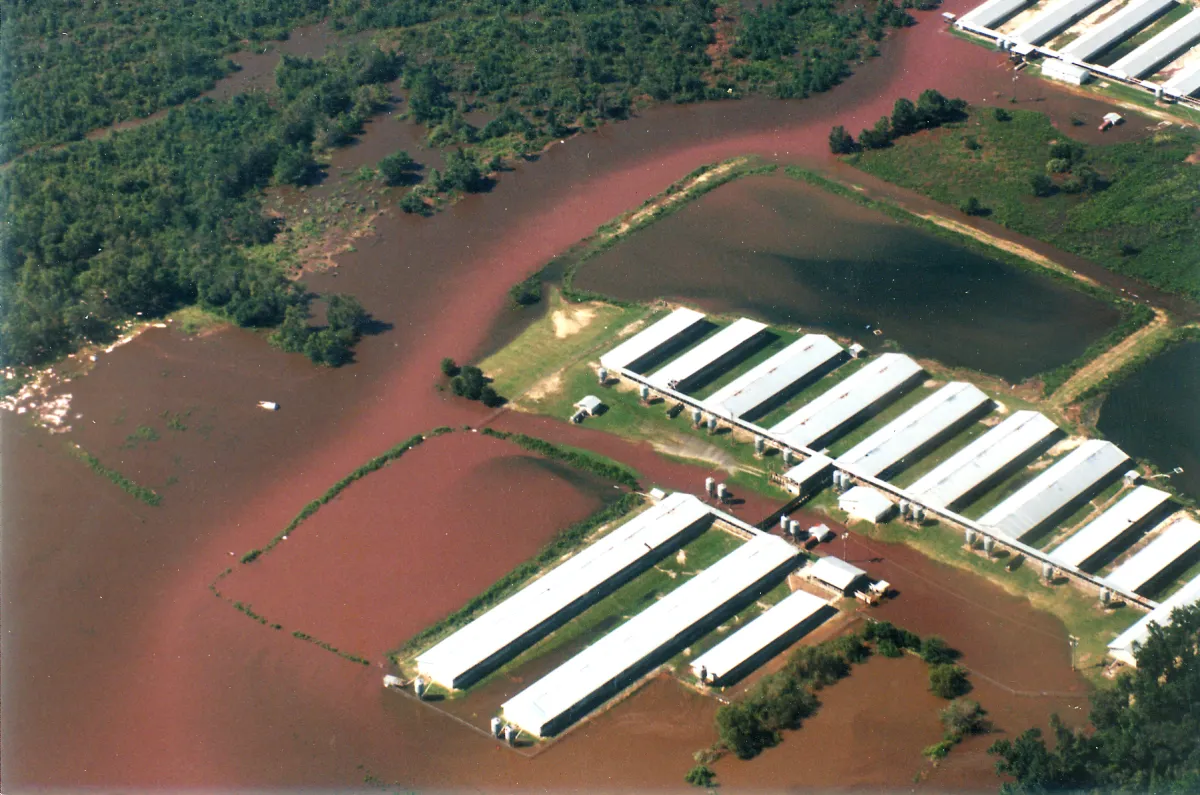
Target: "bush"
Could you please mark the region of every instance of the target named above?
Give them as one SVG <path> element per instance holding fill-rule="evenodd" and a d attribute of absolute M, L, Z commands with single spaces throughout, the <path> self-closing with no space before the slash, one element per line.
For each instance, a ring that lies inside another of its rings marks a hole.
<path fill-rule="evenodd" d="M 481 390 L 479 400 L 486 406 L 490 408 L 498 407 L 504 403 L 503 398 L 499 396 L 492 386 L 488 385 L 484 385 Z"/>
<path fill-rule="evenodd" d="M 708 788 L 714 785 L 716 776 L 712 770 L 703 764 L 698 764 L 689 770 L 685 777 L 686 782 L 695 786 L 703 788 Z"/>
<path fill-rule="evenodd" d="M 413 175 L 420 167 L 407 152 L 403 150 L 384 157 L 380 162 L 378 168 L 380 174 L 388 185 L 398 185 L 412 180 Z"/>
<path fill-rule="evenodd" d="M 944 740 L 923 749 L 922 754 L 931 760 L 938 760 L 946 757 L 953 746 L 954 742 L 950 740 Z"/>
<path fill-rule="evenodd" d="M 1030 185 L 1033 195 L 1040 197 L 1046 197 L 1051 195 L 1054 191 L 1054 182 L 1045 174 L 1035 174 L 1030 179 Z"/>
<path fill-rule="evenodd" d="M 404 213 L 409 214 L 427 215 L 431 212 L 431 208 L 425 201 L 423 196 L 419 191 L 414 189 L 405 194 L 400 200 L 398 205 Z"/>
<path fill-rule="evenodd" d="M 537 304 L 542 299 L 542 285 L 540 275 L 536 274 L 512 286 L 509 290 L 509 297 L 514 306 L 520 307 Z"/>
<path fill-rule="evenodd" d="M 877 652 L 884 657 L 895 658 L 902 656 L 903 652 L 891 638 L 887 638 L 880 641 L 877 645 Z"/>
<path fill-rule="evenodd" d="M 1006 122 L 1011 121 L 1012 115 L 1010 112 L 1002 108 L 997 107 L 993 109 L 994 119 L 999 122 Z"/>
<path fill-rule="evenodd" d="M 950 663 L 931 666 L 929 671 L 930 689 L 936 696 L 949 700 L 964 695 L 971 690 L 966 671 L 958 666 Z"/>
<path fill-rule="evenodd" d="M 1048 174 L 1056 174 L 1065 173 L 1071 169 L 1071 160 L 1064 158 L 1051 158 L 1045 165 L 1045 169 Z"/>
<path fill-rule="evenodd" d="M 982 148 L 981 144 L 978 141 L 977 137 L 973 136 L 966 136 L 964 139 L 964 145 L 967 150 L 972 151 L 977 151 Z"/>
<path fill-rule="evenodd" d="M 938 665 L 953 662 L 960 654 L 952 648 L 939 636 L 934 635 L 923 640 L 920 649 L 921 658 L 930 665 Z"/>
<path fill-rule="evenodd" d="M 458 374 L 460 369 L 459 367 L 453 358 L 447 357 L 441 360 L 440 367 L 442 374 L 448 377 L 452 377 Z"/>
<path fill-rule="evenodd" d="M 965 214 L 971 216 L 978 216 L 983 214 L 984 209 L 981 203 L 977 197 L 971 196 L 966 199 L 960 206 L 961 211 Z"/>
<path fill-rule="evenodd" d="M 972 735 L 985 733 L 990 730 L 990 723 L 986 718 L 986 712 L 977 701 L 961 698 L 957 698 L 938 713 L 946 733 L 950 737 L 957 739 Z"/>

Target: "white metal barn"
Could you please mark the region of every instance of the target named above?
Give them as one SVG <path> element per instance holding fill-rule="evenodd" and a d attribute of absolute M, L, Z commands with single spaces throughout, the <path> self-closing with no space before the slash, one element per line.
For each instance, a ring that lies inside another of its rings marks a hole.
<path fill-rule="evenodd" d="M 940 508 L 953 508 L 976 494 L 1007 471 L 1012 464 L 1045 443 L 1059 430 L 1056 425 L 1042 414 L 1032 411 L 1018 411 L 1013 414 L 940 464 L 909 487 L 908 491 L 923 503 Z"/>
<path fill-rule="evenodd" d="M 826 335 L 807 334 L 728 384 L 703 401 L 703 405 L 712 413 L 730 420 L 743 417 L 755 412 L 798 383 L 825 369 L 844 354 L 842 347 Z"/>
<path fill-rule="evenodd" d="M 1176 0 L 1134 0 L 1062 48 L 1061 53 L 1073 59 L 1086 61 L 1107 50 L 1144 27 L 1157 17 L 1176 5 Z"/>
<path fill-rule="evenodd" d="M 613 530 L 417 657 L 418 672 L 449 689 L 468 685 L 552 630 L 558 623 L 582 611 L 594 599 L 617 585 L 625 576 L 656 559 L 664 551 L 711 521 L 711 510 L 696 497 L 677 492 Z"/>
<path fill-rule="evenodd" d="M 830 556 L 820 557 L 810 566 L 803 571 L 803 575 L 843 594 L 850 594 L 867 576 L 867 572 L 843 560 Z"/>
<path fill-rule="evenodd" d="M 784 472 L 782 477 L 788 490 L 792 493 L 797 495 L 823 485 L 828 478 L 833 466 L 833 460 L 827 456 L 820 454 L 814 454 L 797 465 Z"/>
<path fill-rule="evenodd" d="M 1087 568 L 1088 562 L 1111 550 L 1141 526 L 1170 500 L 1168 493 L 1145 486 L 1138 486 L 1113 506 L 1073 535 L 1050 553 L 1051 557 L 1071 568 Z"/>
<path fill-rule="evenodd" d="M 691 382 L 727 361 L 759 340 L 767 328 L 765 324 L 745 318 L 740 318 L 652 374 L 647 379 L 653 386 L 685 392 Z"/>
<path fill-rule="evenodd" d="M 876 405 L 882 403 L 922 375 L 923 370 L 915 361 L 901 354 L 889 353 L 880 356 L 855 373 L 826 391 L 771 428 L 771 433 L 786 443 L 798 447 L 810 447 L 826 440 L 859 418 Z"/>
<path fill-rule="evenodd" d="M 829 602 L 805 591 L 796 591 L 735 632 L 708 651 L 696 658 L 690 665 L 691 670 L 702 681 L 714 684 L 728 684 L 753 668 L 755 662 L 760 662 L 799 637 L 836 610 Z"/>
<path fill-rule="evenodd" d="M 985 28 L 994 28 L 1026 7 L 1032 4 L 1035 0 L 988 0 L 960 17 L 958 23 Z"/>
<path fill-rule="evenodd" d="M 1196 9 L 1145 43 L 1114 63 L 1111 68 L 1115 72 L 1139 79 L 1154 72 L 1157 67 L 1174 59 L 1184 50 L 1200 39 L 1200 9 Z"/>
<path fill-rule="evenodd" d="M 1014 40 L 1040 45 L 1110 0 L 1057 0 L 1011 34 Z"/>
<path fill-rule="evenodd" d="M 516 695 L 501 706 L 505 719 L 539 738 L 555 734 L 631 683 L 665 653 L 671 653 L 696 632 L 709 629 L 713 619 L 733 604 L 740 605 L 745 598 L 755 596 L 796 564 L 798 551 L 784 540 L 767 534 L 753 538 Z"/>
<path fill-rule="evenodd" d="M 992 401 L 988 396 L 972 384 L 952 381 L 898 417 L 838 458 L 839 463 L 859 474 L 883 477 L 915 454 L 944 439 L 946 435 L 960 428 L 964 423 L 991 409 Z"/>
<path fill-rule="evenodd" d="M 1019 540 L 1037 530 L 1078 500 L 1085 497 L 1128 460 L 1128 456 L 1112 443 L 1100 440 L 1087 440 L 979 519 L 979 524 Z"/>
<path fill-rule="evenodd" d="M 838 497 L 838 507 L 847 513 L 851 520 L 865 521 L 877 524 L 885 519 L 892 511 L 894 504 L 882 493 L 872 488 L 864 486 L 854 486 Z"/>
<path fill-rule="evenodd" d="M 694 331 L 705 318 L 704 314 L 688 308 L 678 308 L 668 315 L 601 356 L 600 361 L 604 367 L 614 370 L 623 369 L 638 370 L 640 363 L 657 355 Z"/>
<path fill-rule="evenodd" d="M 1042 76 L 1069 84 L 1081 86 L 1090 79 L 1091 73 L 1087 68 L 1052 58 L 1047 58 L 1043 61 L 1042 70 Z"/>
<path fill-rule="evenodd" d="M 1138 647 L 1148 638 L 1151 622 L 1164 627 L 1170 624 L 1173 611 L 1178 608 L 1194 604 L 1200 601 L 1200 576 L 1191 580 L 1115 639 L 1108 646 L 1109 655 L 1136 668 L 1137 663 L 1135 655 Z"/>
<path fill-rule="evenodd" d="M 1139 593 L 1182 558 L 1200 545 L 1200 523 L 1181 513 L 1174 519 L 1158 537 L 1123 563 L 1104 579 L 1115 587 Z"/>
<path fill-rule="evenodd" d="M 1163 86 L 1164 92 L 1178 98 L 1190 96 L 1200 91 L 1200 62 L 1181 71 L 1166 82 Z"/>

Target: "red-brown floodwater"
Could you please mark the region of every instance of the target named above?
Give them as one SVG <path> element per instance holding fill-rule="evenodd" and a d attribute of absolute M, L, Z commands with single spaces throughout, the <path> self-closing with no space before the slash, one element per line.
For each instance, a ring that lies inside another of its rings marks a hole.
<path fill-rule="evenodd" d="M 305 504 L 361 463 L 415 432 L 487 421 L 490 411 L 434 390 L 442 356 L 468 361 L 490 346 L 511 285 L 618 213 L 629 209 L 701 164 L 744 153 L 828 164 L 826 137 L 832 123 L 858 130 L 889 110 L 894 99 L 932 87 L 977 103 L 1018 95 L 1019 106 L 1045 110 L 1061 124 L 1078 112 L 1092 129 L 1107 106 L 1023 77 L 1014 83 L 1002 56 L 951 36 L 932 11 L 893 38 L 842 87 L 807 101 L 762 100 L 652 109 L 639 118 L 570 140 L 504 176 L 492 194 L 472 197 L 430 220 L 389 213 L 335 272 L 308 279 L 312 289 L 352 291 L 390 330 L 362 341 L 353 365 L 328 371 L 270 349 L 259 335 L 234 329 L 190 339 L 173 330 L 151 331 L 100 360 L 94 372 L 57 390 L 74 395 L 69 433 L 53 437 L 8 414 L 3 423 L 4 499 L 2 727 L 5 792 L 43 786 L 246 788 L 355 785 L 368 774 L 418 787 L 679 786 L 693 749 L 710 742 L 710 703 L 667 682 L 653 686 L 530 761 L 420 705 L 382 690 L 377 667 L 365 668 L 251 621 L 208 592 L 206 585 L 238 555 L 270 538 Z M 888 549 L 877 568 L 903 592 L 887 613 L 922 632 L 937 631 L 966 652 L 968 663 L 1031 689 L 1073 689 L 1062 627 L 985 583 L 932 564 L 908 550 Z M 411 556 L 348 632 L 376 645 L 404 622 L 389 616 L 380 628 L 368 627 L 372 615 L 429 610 L 431 582 L 466 593 L 506 566 L 500 559 L 474 570 L 435 525 L 407 530 L 378 554 Z M 696 491 L 706 471 L 659 459 L 649 449 L 555 422 L 501 415 L 501 427 L 554 429 L 543 434 L 597 449 L 641 469 L 648 481 Z M 812 782 L 808 766 L 777 763 L 815 734 L 803 729 L 770 756 L 721 773 L 740 783 L 780 788 Z M 80 444 L 110 466 L 164 494 L 161 507 L 146 507 L 67 457 L 63 441 Z M 408 514 L 396 491 L 383 504 L 355 505 L 355 495 L 386 487 L 360 483 L 318 521 Z M 822 760 L 824 781 L 878 781 L 880 762 L 847 754 Z M 1016 731 L 1061 707 L 1057 701 L 997 693 L 988 710 L 1030 705 L 1004 728 Z M 433 446 L 419 453 L 421 483 L 459 482 L 461 462 Z M 561 497 L 565 502 L 511 541 L 530 550 L 551 520 L 585 512 L 596 496 Z M 371 125 L 354 157 L 366 162 L 393 149 L 400 125 L 383 120 Z M 879 742 L 916 748 L 906 721 L 889 718 L 878 723 Z M 866 723 L 870 705 L 843 703 L 813 721 Z M 513 465 L 490 482 L 542 482 L 523 465 Z M 319 614 L 286 614 L 299 625 L 337 613 L 325 605 Z M 453 517 L 457 496 L 447 490 L 438 511 Z M 855 702 L 859 684 L 853 677 L 837 697 Z M 257 400 L 277 400 L 282 410 L 270 414 L 254 407 Z M 964 596 L 953 600 L 932 584 L 945 580 Z M 980 759 L 960 775 L 979 784 Z M 962 12 L 970 0 L 949 0 L 945 10 Z M 924 708 L 911 681 L 907 704 Z M 735 508 L 751 520 L 759 502 Z M 468 569 L 481 579 L 454 583 Z M 857 681 L 875 679 L 872 662 Z M 373 560 L 369 579 L 387 567 Z M 1123 136 L 1146 122 L 1134 118 Z"/>

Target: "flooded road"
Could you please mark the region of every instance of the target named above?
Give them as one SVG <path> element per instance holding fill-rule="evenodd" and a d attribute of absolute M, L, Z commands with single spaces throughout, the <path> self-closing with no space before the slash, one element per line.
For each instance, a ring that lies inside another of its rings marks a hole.
<path fill-rule="evenodd" d="M 746 177 L 721 187 L 588 261 L 575 277 L 580 288 L 639 302 L 665 296 L 687 299 L 715 312 L 747 312 L 773 323 L 821 327 L 878 347 L 876 328 L 910 354 L 999 375 L 1013 384 L 1074 359 L 1119 320 L 1119 312 L 1112 306 L 1056 282 L 976 252 L 799 181 L 780 175 Z"/>
<path fill-rule="evenodd" d="M 100 360 L 92 374 L 57 389 L 73 395 L 69 433 L 52 437 L 7 414 L 0 429 L 5 467 L 3 586 L 3 770 L 8 787 L 351 787 L 367 775 L 421 787 L 620 786 L 679 787 L 692 751 L 713 739 L 703 714 L 712 704 L 666 684 L 641 693 L 532 762 L 429 710 L 381 690 L 378 668 L 365 668 L 249 620 L 212 595 L 205 586 L 242 552 L 259 545 L 344 474 L 403 439 L 438 425 L 480 425 L 492 412 L 435 389 L 442 356 L 469 361 L 489 346 L 495 319 L 508 313 L 506 289 L 556 254 L 701 164 L 748 152 L 781 159 L 823 158 L 832 123 L 858 130 L 889 110 L 894 98 L 931 87 L 976 102 L 991 101 L 1014 86 L 1001 56 L 948 35 L 933 11 L 883 45 L 882 54 L 833 92 L 801 102 L 752 101 L 653 110 L 627 123 L 571 140 L 505 175 L 491 195 L 472 196 L 431 220 L 388 213 L 335 271 L 309 278 L 312 289 L 353 292 L 390 330 L 362 341 L 353 366 L 328 371 L 270 349 L 260 335 L 232 328 L 193 338 L 171 329 L 153 330 Z M 706 470 L 660 459 L 649 449 L 556 421 L 501 415 L 497 426 L 536 432 L 603 452 L 643 471 L 648 482 L 698 491 Z M 402 613 L 428 600 L 433 574 L 457 548 L 430 532 L 419 549 L 405 550 L 431 567 L 419 577 L 396 576 L 375 611 Z M 110 466 L 164 494 L 158 509 L 137 502 L 65 455 L 63 440 L 80 444 Z M 1106 106 L 1032 81 L 1017 84 L 1022 100 L 1066 123 L 1071 112 L 1100 115 Z M 1063 641 L 1060 653 L 1029 655 L 1020 671 L 1032 689 L 1043 680 L 1059 688 L 1070 675 Z M 408 504 L 395 492 L 379 495 L 387 504 L 355 506 L 351 489 L 328 521 L 407 514 Z M 1014 603 L 994 642 L 1023 647 L 1027 626 L 1046 619 L 1026 605 Z M 918 631 L 938 630 L 943 597 L 919 610 L 904 595 L 894 610 L 910 610 Z M 398 124 L 372 123 L 357 155 L 390 151 Z M 455 483 L 458 461 L 433 455 L 421 477 Z M 960 611 L 942 633 L 970 655 Z M 397 629 L 378 631 L 366 623 L 346 628 L 369 646 Z M 792 768 L 786 780 L 762 774 L 764 786 L 804 785 L 807 770 Z M 984 604 L 1001 597 L 997 590 L 970 578 L 972 600 Z M 482 567 L 457 592 L 486 587 L 491 571 Z M 892 722 L 885 741 L 909 743 L 905 726 Z M 1030 715 L 1059 708 L 1055 702 L 1027 700 Z M 647 728 L 626 732 L 612 722 L 624 715 Z M 569 499 L 583 512 L 595 497 L 583 491 Z M 255 401 L 279 401 L 280 412 L 262 413 Z M 516 533 L 532 545 L 544 524 Z M 538 477 L 504 470 L 497 479 Z M 951 0 L 945 10 L 960 11 L 970 3 Z M 828 767 L 830 779 L 856 772 Z M 911 571 L 927 562 L 912 552 Z"/>

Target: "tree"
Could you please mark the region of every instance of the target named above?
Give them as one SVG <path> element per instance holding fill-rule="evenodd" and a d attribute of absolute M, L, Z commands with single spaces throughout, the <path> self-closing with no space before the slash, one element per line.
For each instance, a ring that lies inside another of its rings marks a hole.
<path fill-rule="evenodd" d="M 1012 114 L 1008 111 L 999 107 L 993 107 L 993 113 L 994 119 L 999 122 L 1007 122 L 1012 120 Z"/>
<path fill-rule="evenodd" d="M 754 716 L 746 705 L 735 702 L 723 706 L 718 710 L 716 718 L 719 737 L 723 745 L 741 759 L 750 759 L 766 748 L 773 746 L 778 740 L 776 733 L 765 729 L 759 720 Z"/>
<path fill-rule="evenodd" d="M 490 408 L 500 407 L 504 401 L 490 384 L 486 384 L 481 388 L 479 400 L 486 406 Z"/>
<path fill-rule="evenodd" d="M 839 125 L 832 128 L 829 138 L 829 143 L 831 152 L 836 155 L 841 155 L 853 153 L 856 149 L 856 145 L 854 139 L 846 130 L 843 126 Z"/>
<path fill-rule="evenodd" d="M 283 323 L 270 337 L 270 341 L 286 352 L 303 352 L 309 337 L 313 330 L 307 324 L 309 313 L 307 307 L 298 304 L 286 307 Z"/>
<path fill-rule="evenodd" d="M 314 363 L 321 364 L 333 367 L 338 367 L 350 361 L 352 348 L 354 343 L 353 339 L 346 331 L 336 331 L 331 328 L 323 328 L 310 334 L 305 345 L 305 352 Z"/>
<path fill-rule="evenodd" d="M 883 115 L 872 128 L 863 130 L 860 134 L 859 139 L 860 146 L 870 149 L 878 149 L 887 147 L 892 139 L 892 132 L 889 118 Z"/>
<path fill-rule="evenodd" d="M 709 788 L 714 785 L 716 777 L 715 773 L 705 765 L 699 764 L 691 768 L 685 776 L 685 782 L 701 788 Z"/>
<path fill-rule="evenodd" d="M 931 666 L 929 672 L 930 688 L 933 693 L 939 697 L 949 700 L 965 694 L 970 691 L 971 687 L 965 670 L 953 664 L 945 663 Z"/>
<path fill-rule="evenodd" d="M 331 294 L 327 299 L 327 325 L 336 332 L 341 331 L 348 331 L 348 337 L 356 341 L 360 338 L 368 321 L 369 316 L 356 298 L 343 294 Z"/>
<path fill-rule="evenodd" d="M 452 377 L 458 374 L 459 368 L 457 364 L 453 358 L 447 357 L 441 360 L 440 367 L 442 373 L 448 377 Z"/>
<path fill-rule="evenodd" d="M 1071 166 L 1071 161 L 1064 158 L 1051 158 L 1045 165 L 1045 169 L 1048 174 L 1053 174 L 1064 173 L 1070 170 Z"/>
<path fill-rule="evenodd" d="M 914 104 L 906 98 L 898 98 L 894 104 L 891 120 L 892 131 L 895 137 L 905 136 L 917 131 L 920 127 L 920 117 Z"/>
<path fill-rule="evenodd" d="M 309 151 L 301 146 L 293 146 L 282 149 L 275 163 L 273 171 L 273 181 L 277 184 L 303 185 L 309 182 L 316 165 Z"/>
<path fill-rule="evenodd" d="M 1038 197 L 1046 197 L 1051 195 L 1054 191 L 1054 182 L 1045 174 L 1040 173 L 1033 175 L 1030 179 L 1030 185 L 1032 193 Z"/>
<path fill-rule="evenodd" d="M 930 665 L 938 665 L 952 662 L 959 656 L 957 651 L 951 648 L 941 637 L 935 635 L 927 638 L 922 641 L 920 649 L 921 658 Z"/>
<path fill-rule="evenodd" d="M 477 162 L 460 148 L 453 151 L 447 156 L 445 171 L 440 180 L 438 187 L 443 190 L 461 190 L 467 192 L 478 192 L 484 190 L 487 186 L 487 182 L 483 175 Z"/>
<path fill-rule="evenodd" d="M 419 166 L 406 151 L 402 150 L 384 157 L 379 163 L 379 171 L 388 185 L 399 185 L 411 181 L 414 172 L 419 169 Z"/>
<path fill-rule="evenodd" d="M 398 205 L 403 212 L 407 214 L 411 214 L 426 215 L 431 211 L 423 196 L 419 191 L 414 189 L 406 193 L 400 200 Z"/>

